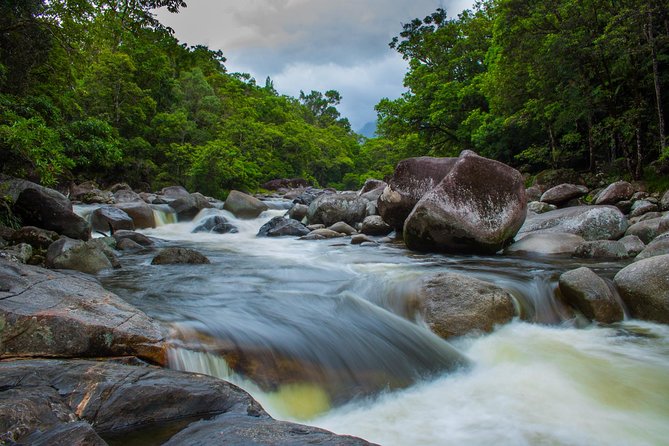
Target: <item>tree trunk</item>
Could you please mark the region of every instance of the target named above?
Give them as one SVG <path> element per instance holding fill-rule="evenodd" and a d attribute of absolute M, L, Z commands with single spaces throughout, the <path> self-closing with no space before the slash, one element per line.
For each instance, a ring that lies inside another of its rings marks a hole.
<path fill-rule="evenodd" d="M 593 118 L 589 117 L 587 122 L 588 128 L 588 136 L 589 158 L 589 171 L 594 172 L 596 167 L 595 162 L 595 150 L 593 134 L 592 119 Z"/>
<path fill-rule="evenodd" d="M 553 134 L 551 125 L 548 125 L 549 140 L 551 151 L 551 164 L 553 168 L 557 168 L 557 151 L 555 139 Z"/>
<path fill-rule="evenodd" d="M 636 131 L 636 164 L 634 174 L 633 176 L 635 180 L 640 180 L 642 176 L 643 168 L 643 155 L 641 135 L 641 131 L 639 126 L 637 126 Z"/>
<path fill-rule="evenodd" d="M 650 48 L 652 60 L 653 74 L 657 109 L 658 121 L 658 129 L 660 141 L 661 154 L 665 154 L 667 146 L 663 112 L 662 108 L 661 89 L 659 70 L 653 27 L 653 18 L 652 11 L 648 11 L 648 22 L 646 26 L 646 37 Z"/>

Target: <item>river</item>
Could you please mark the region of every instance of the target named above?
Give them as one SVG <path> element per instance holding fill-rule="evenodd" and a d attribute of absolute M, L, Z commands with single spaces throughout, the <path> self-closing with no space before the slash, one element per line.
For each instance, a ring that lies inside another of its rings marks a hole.
<path fill-rule="evenodd" d="M 239 220 L 223 210 L 206 210 L 190 223 L 166 223 L 143 233 L 164 240 L 158 245 L 191 247 L 208 256 L 212 264 L 151 266 L 154 251 L 122 255 L 123 268 L 101 274 L 102 285 L 172 328 L 175 346 L 169 354 L 172 368 L 210 374 L 232 381 L 249 391 L 275 418 L 301 422 L 386 445 L 658 445 L 669 442 L 669 330 L 667 326 L 631 320 L 609 326 L 591 325 L 573 313 L 554 296 L 559 273 L 586 264 L 605 277 L 611 277 L 623 264 L 576 261 L 572 259 L 454 256 L 411 253 L 395 242 L 370 247 L 351 245 L 349 239 L 302 241 L 292 238 L 262 238 L 254 236 L 263 223 L 284 211 L 267 211 L 257 220 Z M 476 334 L 447 342 L 432 334 L 411 305 L 416 283 L 422 276 L 450 270 L 491 281 L 507 289 L 515 297 L 519 318 L 489 334 Z M 191 234 L 198 220 L 214 214 L 223 215 L 240 229 L 237 234 Z"/>

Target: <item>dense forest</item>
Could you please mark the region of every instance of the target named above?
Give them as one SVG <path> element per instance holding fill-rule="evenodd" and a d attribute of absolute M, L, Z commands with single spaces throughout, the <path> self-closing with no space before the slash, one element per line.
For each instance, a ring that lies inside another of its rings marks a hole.
<path fill-rule="evenodd" d="M 304 177 L 316 185 L 355 189 L 368 177 L 382 178 L 390 173 L 399 159 L 421 155 L 452 156 L 467 148 L 534 173 L 544 168 L 567 167 L 593 172 L 607 172 L 636 179 L 659 172 L 646 167 L 668 157 L 666 119 L 669 107 L 669 2 L 662 0 L 485 0 L 453 19 L 440 9 L 424 18 L 407 22 L 390 45 L 408 61 L 404 95 L 397 99 L 383 99 L 378 105 L 378 138 L 357 136 L 336 108 L 342 97 L 335 91 L 302 93 L 298 99 L 279 94 L 268 77 L 262 85 L 246 74 L 228 73 L 221 50 L 182 44 L 152 14 L 156 7 L 165 7 L 175 13 L 186 4 L 179 0 L 0 0 L 0 171 L 54 185 L 92 179 L 104 185 L 121 179 L 139 188 L 154 189 L 176 183 L 220 198 L 231 188 L 253 190 L 272 178 Z"/>

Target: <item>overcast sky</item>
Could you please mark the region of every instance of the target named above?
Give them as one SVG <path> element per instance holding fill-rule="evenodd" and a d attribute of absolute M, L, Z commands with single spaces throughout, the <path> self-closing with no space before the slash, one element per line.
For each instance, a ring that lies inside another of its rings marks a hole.
<path fill-rule="evenodd" d="M 397 98 L 404 90 L 402 83 L 406 65 L 399 55 L 388 47 L 390 40 L 400 32 L 403 24 L 417 17 L 422 18 L 442 6 L 452 17 L 471 5 L 473 0 L 187 0 L 188 7 L 176 14 L 159 11 L 161 22 L 175 29 L 176 37 L 190 45 L 204 44 L 213 49 L 221 49 L 227 59 L 226 66 L 229 72 L 249 72 L 262 86 L 267 76 L 271 77 L 277 90 L 283 94 L 298 96 L 300 91 L 324 90 L 337 89 L 343 97 L 339 110 L 350 120 L 354 130 L 358 130 L 366 123 L 376 119 L 374 105 L 383 97 Z"/>

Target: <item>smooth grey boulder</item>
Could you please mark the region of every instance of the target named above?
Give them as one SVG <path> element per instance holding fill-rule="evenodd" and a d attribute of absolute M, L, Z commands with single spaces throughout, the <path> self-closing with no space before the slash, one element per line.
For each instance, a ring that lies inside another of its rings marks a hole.
<path fill-rule="evenodd" d="M 202 220 L 200 224 L 194 228 L 191 232 L 194 233 L 200 233 L 205 232 L 222 234 L 231 233 L 238 233 L 238 228 L 230 223 L 226 218 L 218 215 L 208 217 Z"/>
<path fill-rule="evenodd" d="M 666 233 L 659 236 L 653 240 L 637 255 L 636 260 L 640 260 L 661 255 L 669 254 L 669 233 Z"/>
<path fill-rule="evenodd" d="M 204 209 L 208 209 L 213 207 L 206 198 L 201 194 L 196 192 L 184 197 L 177 198 L 169 203 L 169 206 L 174 209 L 175 212 L 179 221 L 191 221 L 198 213 Z"/>
<path fill-rule="evenodd" d="M 491 283 L 474 278 L 455 273 L 441 273 L 426 278 L 421 281 L 417 294 L 418 307 L 426 322 L 432 331 L 443 338 L 460 336 L 473 332 L 491 332 L 496 325 L 507 323 L 514 317 L 515 311 L 512 296 L 503 289 Z"/>
<path fill-rule="evenodd" d="M 504 251 L 505 254 L 536 255 L 572 255 L 578 247 L 586 241 L 582 237 L 574 234 L 562 233 L 531 233 L 507 247 Z"/>
<path fill-rule="evenodd" d="M 647 200 L 639 200 L 634 202 L 631 208 L 629 216 L 632 218 L 640 216 L 650 212 L 654 212 L 658 210 L 658 205 Z"/>
<path fill-rule="evenodd" d="M 393 228 L 385 222 L 381 216 L 376 215 L 372 215 L 367 217 L 363 220 L 362 225 L 360 232 L 367 235 L 387 235 L 393 231 Z"/>
<path fill-rule="evenodd" d="M 565 183 L 551 188 L 542 194 L 540 201 L 546 203 L 559 206 L 568 202 L 573 199 L 581 197 L 588 193 L 588 188 L 582 185 L 578 185 Z"/>
<path fill-rule="evenodd" d="M 27 188 L 22 191 L 18 197 L 14 205 L 14 211 L 22 220 L 24 224 L 54 231 L 60 234 L 75 239 L 88 240 L 91 235 L 91 226 L 81 217 L 63 205 L 61 201 L 53 198 L 52 195 L 41 189 Z"/>
<path fill-rule="evenodd" d="M 637 255 L 644 250 L 646 246 L 640 238 L 634 235 L 626 235 L 618 241 L 623 244 L 629 256 L 632 257 Z"/>
<path fill-rule="evenodd" d="M 633 317 L 645 320 L 669 324 L 669 255 L 661 255 L 644 259 L 633 263 L 624 268 L 615 275 L 614 282 L 622 298 Z"/>
<path fill-rule="evenodd" d="M 307 227 L 297 220 L 284 218 L 279 216 L 280 217 L 275 217 L 263 225 L 259 230 L 257 236 L 275 237 L 284 236 L 305 236 L 311 232 Z"/>
<path fill-rule="evenodd" d="M 289 209 L 288 214 L 289 218 L 299 221 L 301 221 L 307 216 L 308 210 L 308 206 L 303 204 L 296 203 Z"/>
<path fill-rule="evenodd" d="M 404 225 L 404 241 L 409 249 L 420 251 L 495 253 L 509 244 L 523 224 L 527 214 L 527 203 L 523 177 L 518 171 L 502 163 L 479 156 L 472 152 L 465 151 L 440 183 L 422 197 L 408 216 Z"/>
<path fill-rule="evenodd" d="M 574 253 L 574 257 L 613 260 L 617 260 L 632 257 L 626 248 L 624 244 L 616 240 L 597 240 L 595 241 L 587 241 L 577 247 Z"/>
<path fill-rule="evenodd" d="M 112 263 L 108 257 L 98 245 L 64 237 L 53 243 L 49 247 L 47 251 L 46 262 L 46 267 L 54 269 L 65 269 L 74 270 L 90 274 L 96 274 L 101 271 L 113 267 Z"/>
<path fill-rule="evenodd" d="M 458 158 L 417 157 L 403 160 L 398 163 L 392 177 L 378 199 L 377 204 L 378 212 L 385 221 L 399 232 L 403 230 L 404 222 L 420 199 L 429 191 L 436 187 L 451 170 Z"/>
<path fill-rule="evenodd" d="M 0 319 L 2 326 L 0 333 L 0 359 L 27 357 L 93 357 L 133 355 L 158 364 L 166 364 L 163 329 L 142 312 L 101 287 L 98 282 L 86 276 L 69 274 L 37 267 L 11 263 L 0 259 L 0 282 L 4 285 L 0 291 Z"/>
<path fill-rule="evenodd" d="M 335 194 L 324 194 L 315 199 L 308 207 L 307 219 L 310 224 L 322 224 L 329 226 L 341 221 L 351 225 L 362 222 L 367 215 L 367 205 L 369 201 L 361 197 L 358 197 L 356 193 L 337 193 Z"/>
<path fill-rule="evenodd" d="M 200 253 L 192 249 L 176 247 L 169 247 L 161 250 L 153 259 L 151 263 L 153 265 L 187 264 L 209 264 L 210 262 L 208 258 Z"/>
<path fill-rule="evenodd" d="M 139 201 L 134 201 L 121 203 L 114 205 L 116 207 L 120 209 L 130 216 L 136 229 L 149 228 L 156 228 L 156 222 L 153 210 L 147 203 L 140 199 Z"/>
<path fill-rule="evenodd" d="M 599 193 L 595 201 L 595 205 L 612 205 L 622 201 L 629 200 L 634 193 L 634 187 L 629 182 L 623 181 L 618 181 L 606 187 L 603 191 Z"/>
<path fill-rule="evenodd" d="M 624 235 L 635 235 L 641 239 L 644 243 L 648 244 L 658 236 L 666 232 L 669 232 L 669 215 L 664 215 L 666 216 L 647 220 L 643 220 L 630 226 Z"/>
<path fill-rule="evenodd" d="M 253 219 L 258 217 L 263 212 L 270 208 L 264 203 L 256 198 L 238 191 L 232 189 L 226 199 L 224 205 L 224 209 L 230 212 L 238 218 L 247 219 Z"/>
<path fill-rule="evenodd" d="M 327 229 L 329 229 L 336 232 L 347 235 L 353 235 L 358 233 L 355 228 L 354 228 L 345 222 L 341 221 L 333 224 Z"/>
<path fill-rule="evenodd" d="M 613 239 L 618 239 L 624 234 L 628 224 L 626 218 L 621 211 L 612 206 L 577 206 L 552 211 L 537 215 L 530 215 L 518 233 L 517 239 L 532 233 L 568 233 L 581 236 L 587 241 Z"/>
<path fill-rule="evenodd" d="M 133 220 L 124 210 L 111 206 L 102 206 L 91 213 L 91 223 L 93 230 L 104 232 L 114 232 L 118 230 L 134 230 L 135 228 Z"/>
<path fill-rule="evenodd" d="M 586 267 L 583 267 L 563 273 L 559 279 L 559 288 L 562 295 L 566 301 L 590 319 L 607 324 L 623 320 L 624 316 L 624 311 L 620 303 L 616 300 L 612 291 L 607 283 L 590 269 Z"/>

